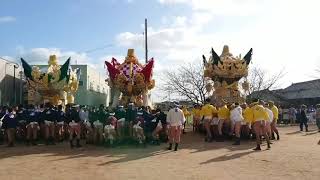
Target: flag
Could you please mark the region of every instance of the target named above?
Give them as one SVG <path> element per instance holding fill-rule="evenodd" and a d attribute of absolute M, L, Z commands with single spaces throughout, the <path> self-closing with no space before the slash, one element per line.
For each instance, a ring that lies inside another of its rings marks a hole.
<path fill-rule="evenodd" d="M 60 76 L 59 81 L 63 80 L 63 79 L 67 78 L 67 82 L 69 79 L 69 74 L 70 74 L 69 70 L 71 57 L 69 57 L 67 61 L 61 66 L 60 71 Z"/>
<path fill-rule="evenodd" d="M 22 58 L 21 59 L 22 64 L 24 71 L 24 73 L 27 79 L 33 80 L 32 73 L 31 75 L 32 71 L 32 67 Z"/>
<path fill-rule="evenodd" d="M 112 81 L 116 76 L 118 74 L 120 74 L 120 71 L 112 64 L 107 61 L 105 61 L 105 63 L 107 67 L 109 74 L 109 75 Z"/>
<path fill-rule="evenodd" d="M 154 65 L 154 60 L 155 59 L 151 58 L 142 70 L 138 71 L 144 75 L 145 79 L 146 82 L 150 82 L 150 81 L 152 77 L 152 73 Z"/>
<path fill-rule="evenodd" d="M 77 68 L 76 71 L 77 80 L 79 81 L 80 79 L 81 73 L 81 69 L 79 68 Z"/>

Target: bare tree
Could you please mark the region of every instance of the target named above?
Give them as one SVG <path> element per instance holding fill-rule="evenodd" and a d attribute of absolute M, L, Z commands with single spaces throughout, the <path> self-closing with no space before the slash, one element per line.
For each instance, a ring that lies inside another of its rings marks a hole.
<path fill-rule="evenodd" d="M 285 72 L 284 69 L 274 74 L 268 75 L 267 71 L 264 70 L 258 67 L 254 67 L 250 69 L 248 78 L 247 79 L 249 83 L 249 86 L 248 95 L 250 95 L 254 92 L 258 92 L 264 90 L 266 90 L 275 89 L 279 87 L 279 81 L 285 76 Z"/>
<path fill-rule="evenodd" d="M 163 80 L 164 84 L 161 90 L 171 95 L 175 95 L 186 98 L 187 99 L 193 102 L 198 103 L 203 103 L 210 92 L 206 89 L 206 84 L 208 80 L 205 79 L 203 75 L 203 67 L 200 63 L 196 64 L 188 63 L 189 64 L 181 65 L 180 67 L 173 71 L 167 71 L 165 72 L 162 80 Z"/>
<path fill-rule="evenodd" d="M 163 83 L 161 90 L 170 96 L 177 96 L 182 97 L 196 103 L 204 103 L 205 99 L 209 96 L 212 91 L 206 88 L 207 83 L 212 84 L 214 83 L 210 80 L 206 79 L 203 75 L 203 68 L 202 64 L 194 64 L 190 63 L 188 64 L 182 65 L 174 71 L 166 71 L 162 79 Z M 282 70 L 277 73 L 269 75 L 267 71 L 257 67 L 252 67 L 249 72 L 249 76 L 246 78 L 249 83 L 249 89 L 246 95 L 250 96 L 253 92 L 257 92 L 268 89 L 275 89 L 279 87 L 279 81 L 283 78 L 285 74 L 285 70 Z"/>

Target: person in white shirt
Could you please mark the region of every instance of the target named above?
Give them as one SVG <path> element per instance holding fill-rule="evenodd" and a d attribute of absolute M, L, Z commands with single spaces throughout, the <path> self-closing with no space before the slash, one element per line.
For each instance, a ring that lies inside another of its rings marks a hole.
<path fill-rule="evenodd" d="M 83 107 L 82 107 L 79 113 L 79 116 L 82 123 L 83 121 L 83 127 L 82 125 L 83 130 L 82 131 L 84 134 L 86 140 L 86 144 L 88 144 L 93 141 L 93 127 L 92 129 L 91 124 L 89 120 L 89 112 L 87 107 L 85 106 Z"/>
<path fill-rule="evenodd" d="M 273 120 L 273 113 L 271 109 L 269 107 L 267 103 L 265 103 L 263 104 L 267 113 L 268 113 L 269 121 L 266 121 L 266 129 L 269 136 L 270 138 L 272 134 L 270 133 L 272 132 L 271 129 L 271 124 Z"/>
<path fill-rule="evenodd" d="M 79 118 L 80 116 L 81 121 L 85 122 L 89 121 L 89 112 L 88 112 L 86 107 L 82 107 L 79 113 Z"/>
<path fill-rule="evenodd" d="M 240 139 L 241 127 L 241 123 L 244 119 L 242 113 L 242 109 L 239 104 L 240 103 L 236 103 L 232 106 L 234 107 L 230 112 L 230 118 L 232 125 L 233 128 L 231 130 L 232 133 L 234 131 L 236 136 L 236 140 L 234 144 L 232 145 L 240 145 Z"/>
<path fill-rule="evenodd" d="M 172 150 L 172 144 L 175 143 L 175 149 L 173 150 L 177 151 L 178 147 L 178 145 L 180 142 L 181 131 L 183 127 L 184 122 L 186 121 L 184 115 L 183 111 L 179 108 L 179 104 L 178 103 L 174 103 L 174 108 L 170 109 L 167 115 L 167 123 L 169 126 L 169 146 L 168 150 Z"/>

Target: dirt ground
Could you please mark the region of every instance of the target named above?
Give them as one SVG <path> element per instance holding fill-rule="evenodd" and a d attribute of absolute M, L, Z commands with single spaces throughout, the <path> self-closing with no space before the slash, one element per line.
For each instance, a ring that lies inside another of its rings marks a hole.
<path fill-rule="evenodd" d="M 311 127 L 311 131 L 307 133 L 298 131 L 298 126 L 293 127 L 283 127 L 279 128 L 281 133 L 281 141 L 274 141 L 271 150 L 265 150 L 267 146 L 263 146 L 263 151 L 259 152 L 253 152 L 254 142 L 249 141 L 243 142 L 241 146 L 233 147 L 231 141 L 223 142 L 204 143 L 203 138 L 199 135 L 190 132 L 183 136 L 183 140 L 180 151 L 174 152 L 165 150 L 166 144 L 159 146 L 149 146 L 146 148 L 127 147 L 109 148 L 90 146 L 85 146 L 84 148 L 71 150 L 66 142 L 55 146 L 49 146 L 40 145 L 36 147 L 27 147 L 21 144 L 13 148 L 8 148 L 4 146 L 0 146 L 0 180 L 24 180 L 28 179 L 37 180 L 41 180 L 50 179 L 55 180 L 102 179 L 106 180 L 121 179 L 132 179 L 147 180 L 160 179 L 164 180 L 171 179 L 197 179 L 201 180 L 210 179 L 260 179 L 279 179 L 283 180 L 288 179 L 292 180 L 295 179 L 320 179 L 320 145 L 316 145 L 320 138 L 320 133 L 317 132 L 315 127 Z"/>

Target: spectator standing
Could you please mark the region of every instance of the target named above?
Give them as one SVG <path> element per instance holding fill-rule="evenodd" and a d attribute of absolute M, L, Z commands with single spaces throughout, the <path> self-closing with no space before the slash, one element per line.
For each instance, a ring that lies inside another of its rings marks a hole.
<path fill-rule="evenodd" d="M 317 104 L 316 107 L 316 115 L 315 113 L 316 122 L 318 129 L 319 133 L 320 131 L 320 104 Z"/>
<path fill-rule="evenodd" d="M 306 114 L 307 108 L 307 106 L 306 105 L 302 105 L 301 107 L 300 114 L 300 131 L 303 131 L 303 124 L 305 127 L 307 133 L 308 131 L 308 123 L 307 125 L 308 119 Z"/>
<path fill-rule="evenodd" d="M 8 147 L 12 147 L 14 146 L 16 131 L 17 125 L 18 127 L 18 122 L 15 115 L 13 110 L 12 108 L 8 108 L 8 113 L 4 115 L 2 128 L 5 129 L 6 135 L 7 133 L 8 141 Z"/>

